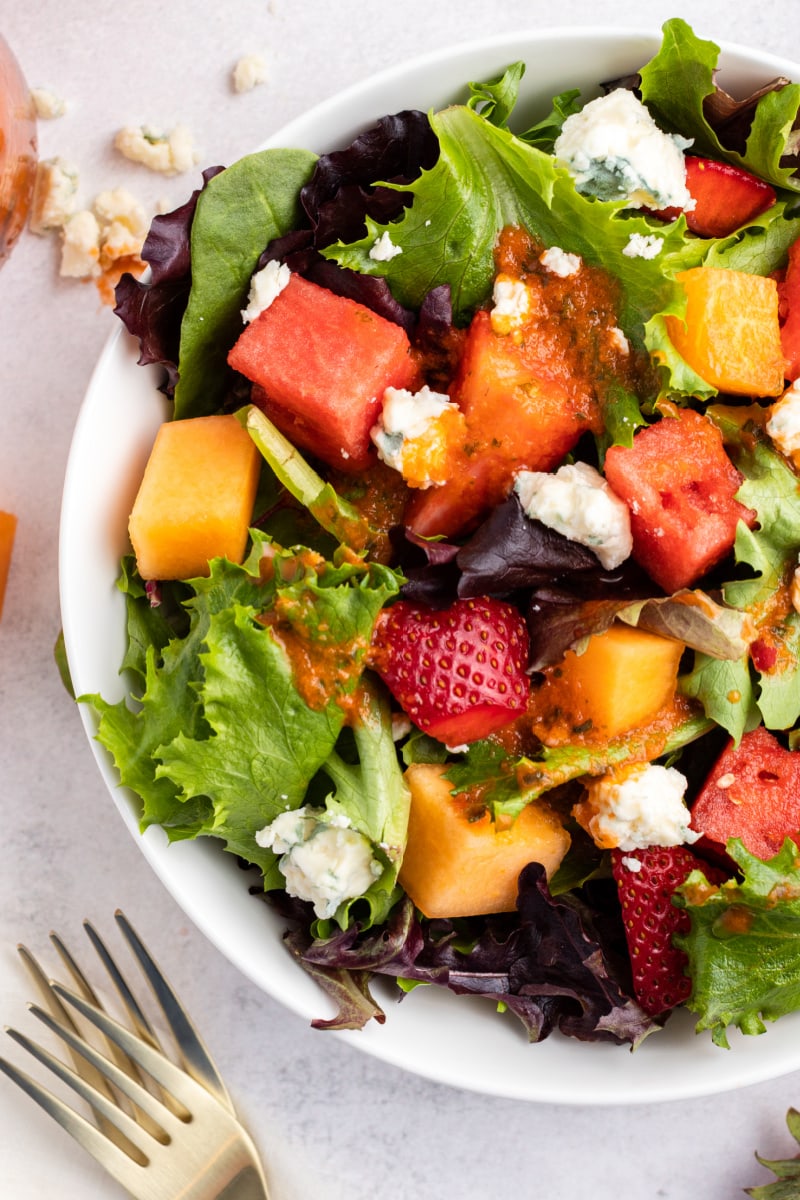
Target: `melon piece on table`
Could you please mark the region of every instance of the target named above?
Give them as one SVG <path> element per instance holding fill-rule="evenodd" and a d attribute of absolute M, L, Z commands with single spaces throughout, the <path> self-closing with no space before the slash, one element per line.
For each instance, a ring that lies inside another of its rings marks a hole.
<path fill-rule="evenodd" d="M 217 415 L 165 423 L 160 427 L 130 516 L 129 533 L 141 576 L 146 580 L 187 579 L 209 574 L 209 559 L 222 556 L 240 564 L 244 556 L 262 459 L 252 439 L 233 415 Z"/>
<path fill-rule="evenodd" d="M 550 879 L 570 846 L 570 837 L 557 816 L 543 803 L 533 801 L 527 805 L 513 823 L 503 826 L 495 823 L 488 812 L 474 813 L 469 796 L 454 796 L 445 775 L 446 766 L 423 763 L 410 765 L 405 774 L 411 797 L 407 843 L 399 880 L 415 905 L 428 918 L 457 917 L 511 911 L 516 908 L 518 876 L 529 862 L 541 862 Z"/>
<path fill-rule="evenodd" d="M 253 400 L 293 444 L 343 471 L 362 471 L 377 460 L 369 435 L 381 412 L 383 395 L 387 387 L 407 388 L 415 382 L 418 374 L 405 330 L 362 305 L 293 274 L 286 286 L 262 313 L 246 326 L 227 358 L 232 367 L 254 383 Z"/>
<path fill-rule="evenodd" d="M 0 511 L 0 616 L 2 616 L 3 605 L 11 561 L 13 546 L 17 524 L 17 519 L 15 515 L 7 512 Z"/>

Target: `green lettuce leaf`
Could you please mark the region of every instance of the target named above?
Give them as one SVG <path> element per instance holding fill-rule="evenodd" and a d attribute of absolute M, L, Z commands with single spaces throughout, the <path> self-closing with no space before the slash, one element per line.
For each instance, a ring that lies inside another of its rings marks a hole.
<path fill-rule="evenodd" d="M 706 252 L 703 261 L 705 265 L 755 274 L 766 275 L 784 266 L 789 248 L 800 235 L 800 201 L 794 196 L 790 201 L 780 200 L 764 214 L 755 218 L 744 228 L 725 238 L 709 239 Z"/>
<path fill-rule="evenodd" d="M 699 1016 L 697 1031 L 710 1030 L 714 1043 L 727 1048 L 726 1028 L 734 1026 L 746 1034 L 759 1034 L 765 1030 L 765 1023 L 800 1008 L 800 858 L 797 846 L 788 838 L 778 855 L 764 862 L 749 853 L 737 838 L 726 847 L 744 875 L 740 883 L 735 878 L 718 887 L 709 884 L 702 871 L 693 871 L 676 893 L 676 902 L 691 915 L 691 931 L 675 941 L 687 955 L 693 988 L 686 1006 Z"/>
<path fill-rule="evenodd" d="M 788 730 L 800 720 L 800 622 L 794 610 L 769 618 L 771 602 L 787 585 L 797 563 L 800 546 L 800 492 L 795 474 L 783 456 L 769 444 L 749 409 L 715 405 L 706 411 L 722 431 L 731 458 L 745 479 L 736 498 L 759 515 L 754 529 L 739 521 L 734 546 L 735 563 L 747 569 L 747 577 L 726 582 L 722 589 L 725 603 L 751 616 L 754 629 L 767 628 L 780 653 L 771 669 L 759 672 L 745 654 L 737 662 L 719 663 L 704 654 L 696 654 L 692 670 L 681 678 L 681 691 L 701 702 L 706 712 L 738 742 L 744 732 L 762 721 L 769 729 Z"/>
<path fill-rule="evenodd" d="M 528 802 L 559 786 L 588 775 L 600 775 L 627 762 L 651 757 L 645 731 L 637 731 L 599 744 L 567 744 L 556 747 L 543 747 L 537 758 L 511 755 L 491 738 L 472 743 L 463 758 L 449 766 L 446 776 L 456 794 L 477 787 L 494 815 L 516 817 Z M 702 713 L 685 718 L 672 730 L 661 749 L 658 757 L 672 754 L 712 729 L 711 721 Z"/>
<path fill-rule="evenodd" d="M 391 714 L 386 694 L 378 682 L 364 675 L 350 726 L 354 742 L 355 762 L 334 749 L 328 756 L 321 770 L 333 785 L 333 791 L 326 797 L 325 806 L 328 813 L 345 818 L 352 826 L 370 840 L 385 864 L 383 873 L 370 887 L 364 896 L 344 903 L 337 911 L 336 920 L 343 928 L 347 926 L 353 906 L 357 905 L 359 922 L 362 929 L 383 921 L 401 894 L 397 887 L 397 875 L 401 864 L 406 841 L 410 796 L 398 758 L 392 734 Z M 369 920 L 364 919 L 364 902 L 369 908 Z"/>
<path fill-rule="evenodd" d="M 800 615 L 792 609 L 772 631 L 778 643 L 778 655 L 775 666 L 769 670 L 760 672 L 758 683 L 758 707 L 767 728 L 774 730 L 787 730 L 794 726 L 800 717 Z"/>
<path fill-rule="evenodd" d="M 519 85 L 525 71 L 525 64 L 520 60 L 508 66 L 501 76 L 486 82 L 471 82 L 469 86 L 470 96 L 467 102 L 467 107 L 475 111 L 492 124 L 502 128 L 507 128 L 509 118 L 516 104 L 519 90 Z"/>
<path fill-rule="evenodd" d="M 180 418 L 207 415 L 218 411 L 224 398 L 228 373 L 226 355 L 242 330 L 241 309 L 245 306 L 250 280 L 262 252 L 272 239 L 297 227 L 300 221 L 299 191 L 309 178 L 317 157 L 306 150 L 275 149 L 246 156 L 210 180 L 199 196 L 191 230 L 192 285 L 181 327 L 178 381 L 175 392 L 175 417 Z"/>
<path fill-rule="evenodd" d="M 272 852 L 258 848 L 253 835 L 287 807 L 300 806 L 312 779 L 335 748 L 345 717 L 345 698 L 351 695 L 362 675 L 375 617 L 398 586 L 394 573 L 380 565 L 351 561 L 326 562 L 307 550 L 285 551 L 254 530 L 253 550 L 241 568 L 224 560 L 212 560 L 210 578 L 189 581 L 194 594 L 185 604 L 190 624 L 185 636 L 173 637 L 161 650 L 153 644 L 147 651 L 144 684 L 132 697 L 134 703 L 107 704 L 100 696 L 83 697 L 100 712 L 99 739 L 112 753 L 123 783 L 143 798 L 142 825 L 161 824 L 172 840 L 205 834 L 221 838 L 229 849 L 261 867 L 267 886 L 281 886 Z M 148 603 L 135 596 L 131 603 Z"/>
<path fill-rule="evenodd" d="M 376 530 L 315 471 L 297 449 L 257 407 L 251 405 L 238 410 L 235 414 L 241 425 L 245 428 L 280 483 L 319 523 L 337 542 L 358 552 L 375 549 L 382 544 L 385 535 Z"/>
<path fill-rule="evenodd" d="M 405 189 L 414 199 L 402 218 L 385 227 L 369 219 L 367 236 L 350 244 L 337 243 L 323 252 L 343 265 L 369 275 L 384 275 L 400 303 L 416 308 L 430 289 L 444 283 L 450 284 L 456 318 L 463 323 L 489 296 L 494 270 L 493 250 L 498 232 L 507 225 L 523 225 L 546 245 L 557 245 L 605 268 L 621 280 L 623 294 L 620 321 L 627 334 L 642 344 L 645 323 L 654 312 L 681 312 L 686 303 L 682 290 L 663 271 L 661 262 L 684 251 L 686 239 L 679 222 L 657 228 L 663 245 L 657 260 L 623 255 L 632 234 L 653 234 L 654 228 L 643 216 L 623 216 L 624 202 L 601 202 L 579 195 L 568 172 L 556 165 L 554 158 L 487 120 L 465 105 L 455 105 L 431 116 L 431 123 L 441 145 L 438 162 Z M 388 263 L 370 259 L 370 249 L 384 231 L 401 250 Z"/>
<path fill-rule="evenodd" d="M 661 48 L 654 58 L 640 70 L 642 99 L 662 126 L 672 132 L 693 138 L 692 152 L 723 159 L 751 171 L 776 186 L 800 190 L 800 179 L 793 176 L 793 166 L 781 166 L 781 158 L 786 154 L 786 143 L 800 105 L 800 85 L 790 84 L 766 94 L 758 101 L 744 153 L 739 153 L 724 147 L 706 119 L 703 101 L 715 92 L 714 74 L 718 64 L 720 49 L 715 43 L 698 38 L 686 22 L 677 18 L 665 22 Z"/>
<path fill-rule="evenodd" d="M 703 653 L 695 653 L 693 668 L 678 680 L 682 694 L 700 701 L 707 716 L 727 731 L 738 745 L 743 733 L 759 725 L 759 716 L 756 706 L 755 693 L 748 655 L 734 661 L 717 659 Z"/>

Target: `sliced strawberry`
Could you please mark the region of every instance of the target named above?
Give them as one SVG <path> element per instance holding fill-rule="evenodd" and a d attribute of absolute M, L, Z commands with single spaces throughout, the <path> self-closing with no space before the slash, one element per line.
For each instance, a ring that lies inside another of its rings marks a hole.
<path fill-rule="evenodd" d="M 673 935 L 688 933 L 690 926 L 690 915 L 672 904 L 672 895 L 696 867 L 702 869 L 710 882 L 721 882 L 725 877 L 724 873 L 705 864 L 684 846 L 652 847 L 626 852 L 616 849 L 611 851 L 612 868 L 618 891 L 633 975 L 634 993 L 639 1004 L 649 1015 L 654 1016 L 684 1002 L 691 992 L 692 984 L 685 971 L 688 961 L 687 956 L 673 945 Z"/>
<path fill-rule="evenodd" d="M 526 625 L 519 611 L 508 603 L 484 597 L 458 600 L 446 610 L 435 610 L 400 600 L 380 616 L 373 638 L 372 664 L 405 712 L 420 729 L 449 746 L 462 745 L 485 737 L 524 713 L 530 688 L 526 671 L 529 643 Z"/>
<path fill-rule="evenodd" d="M 686 156 L 686 185 L 695 203 L 694 207 L 685 211 L 688 228 L 700 237 L 723 237 L 733 232 L 771 207 L 776 201 L 776 192 L 769 184 L 744 169 L 725 162 L 694 156 Z M 665 220 L 675 220 L 682 210 L 676 208 L 669 208 L 654 214 Z"/>

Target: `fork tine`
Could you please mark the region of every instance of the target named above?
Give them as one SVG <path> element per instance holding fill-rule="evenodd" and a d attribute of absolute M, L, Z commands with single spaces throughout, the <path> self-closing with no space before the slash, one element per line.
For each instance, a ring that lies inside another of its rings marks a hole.
<path fill-rule="evenodd" d="M 55 981 L 52 988 L 61 999 L 65 1000 L 101 1032 L 117 1044 L 147 1074 L 190 1110 L 195 1094 L 194 1089 L 202 1086 L 161 1052 L 153 1048 L 135 1034 L 109 1016 L 106 1012 L 91 1005 L 80 996 Z M 117 1087 L 138 1104 L 137 1096 L 144 1092 L 146 1110 L 152 1111 L 146 1100 L 153 1101 L 152 1095 L 108 1061 L 97 1055 L 101 1061 L 97 1064 Z M 54 1030 L 69 1043 L 73 1037 L 68 1030 Z M 40 1017 L 48 1024 L 56 1025 L 52 1018 L 43 1013 Z"/>
<path fill-rule="evenodd" d="M 169 1129 L 176 1132 L 179 1120 L 165 1108 L 159 1099 L 110 1059 L 106 1057 L 66 1026 L 62 1025 L 47 1012 L 35 1005 L 30 1005 L 30 1012 L 67 1045 L 73 1048 L 79 1048 L 88 1061 L 153 1121 L 157 1129 L 156 1140 L 163 1142 L 169 1138 Z M 8 1030 L 9 1035 L 71 1087 L 93 1107 L 97 1105 L 104 1116 L 128 1136 L 142 1129 L 141 1123 L 95 1089 L 79 1074 L 74 1072 L 49 1052 L 15 1030 Z M 103 1010 L 93 1010 L 99 1014 Z"/>
<path fill-rule="evenodd" d="M 122 933 L 135 956 L 162 1010 L 179 1048 L 186 1071 L 234 1115 L 234 1107 L 228 1091 L 214 1062 L 180 1001 L 137 934 L 121 910 L 116 910 L 115 918 Z"/>
<path fill-rule="evenodd" d="M 0 1070 L 14 1082 L 68 1133 L 112 1175 L 119 1183 L 133 1194 L 139 1185 L 139 1174 L 147 1161 L 141 1151 L 136 1150 L 137 1158 L 130 1156 L 89 1121 L 6 1059 L 0 1057 Z M 28 1048 L 27 1039 L 18 1036 L 14 1038 L 24 1047 Z M 16 1031 L 7 1030 L 13 1038 Z M 118 1116 L 126 1116 L 117 1109 Z"/>
<path fill-rule="evenodd" d="M 119 995 L 135 1029 L 141 1038 L 158 1049 L 162 1048 L 151 1025 L 102 938 L 87 919 L 83 924 L 84 930 L 113 983 Z M 101 1007 L 91 996 L 85 996 L 89 1001 Z"/>
<path fill-rule="evenodd" d="M 69 1011 L 53 991 L 45 974 L 34 955 L 24 945 L 19 944 L 17 948 L 21 958 L 36 985 L 42 999 L 54 1017 L 79 1035 L 79 1031 Z M 93 1067 L 79 1050 L 71 1048 L 71 1054 L 76 1069 L 94 1088 L 110 1100 L 116 1102 L 115 1096 L 106 1078 Z M 94 1110 L 100 1130 L 130 1153 L 131 1143 L 120 1132 L 113 1123 L 109 1123 L 99 1110 Z M 76 974 L 71 971 L 77 980 L 83 978 L 75 963 Z M 92 991 L 84 980 L 87 990 Z"/>
<path fill-rule="evenodd" d="M 58 1058 L 26 1035 L 6 1027 L 6 1033 L 19 1045 L 88 1103 L 93 1110 L 100 1109 L 110 1122 L 126 1135 L 126 1142 L 133 1149 L 130 1155 L 93 1124 L 62 1100 L 4 1058 L 0 1058 L 0 1069 L 51 1116 L 87 1150 L 97 1158 L 102 1151 L 115 1151 L 121 1157 L 142 1166 L 149 1161 L 141 1147 L 127 1134 L 143 1134 L 137 1122 L 99 1092 Z"/>
<path fill-rule="evenodd" d="M 164 1052 L 159 1039 L 103 940 L 88 920 L 84 922 L 84 929 L 116 989 L 134 1028 L 141 1038 L 155 1049 Z M 114 1059 L 133 1079 L 142 1080 L 138 1068 L 131 1058 L 111 1039 L 106 1040 Z M 79 983 L 83 976 L 67 949 L 55 935 L 50 935 L 73 976 Z M 175 1115 L 185 1120 L 188 1115 L 187 1111 L 170 1096 L 165 1094 L 161 1097 Z M 87 982 L 86 987 L 79 986 L 78 992 L 97 1008 L 104 1008 Z"/>

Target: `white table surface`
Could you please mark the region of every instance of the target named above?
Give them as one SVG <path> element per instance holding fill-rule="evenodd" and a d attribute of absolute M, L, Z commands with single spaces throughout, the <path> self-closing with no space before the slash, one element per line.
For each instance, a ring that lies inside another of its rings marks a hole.
<path fill-rule="evenodd" d="M 726 1200 L 771 1177 L 754 1159 L 755 1148 L 772 1158 L 795 1152 L 783 1120 L 789 1104 L 800 1104 L 800 1073 L 709 1099 L 630 1107 L 563 1108 L 484 1097 L 411 1076 L 309 1027 L 254 987 L 196 930 L 151 871 L 117 813 L 98 775 L 75 708 L 62 688 L 51 653 L 59 628 L 57 540 L 61 487 L 71 433 L 94 362 L 116 320 L 90 286 L 58 279 L 55 242 L 26 235 L 0 274 L 0 412 L 0 508 L 18 513 L 19 527 L 0 638 L 0 1021 L 37 1033 L 23 1005 L 32 993 L 13 948 L 22 940 L 51 964 L 46 935 L 54 927 L 81 949 L 85 916 L 113 935 L 112 911 L 121 906 L 150 944 L 202 1029 L 267 1165 L 274 1200 L 358 1200 L 382 1196 L 471 1200 L 502 1195 L 549 1198 Z M 685 16 L 701 34 L 791 55 L 800 27 L 794 6 L 779 0 L 744 5 L 708 0 L 701 6 L 645 0 L 563 0 L 556 6 L 537 0 L 407 0 L 402 4 L 368 4 L 345 0 L 142 0 L 127 6 L 104 0 L 0 0 L 0 28 L 17 52 L 31 85 L 49 85 L 70 104 L 67 117 L 40 125 L 40 153 L 68 157 L 81 167 L 83 196 L 123 183 L 149 204 L 182 202 L 195 180 L 161 178 L 121 161 L 110 148 L 114 131 L 126 122 L 187 123 L 208 163 L 231 162 L 300 112 L 353 81 L 428 49 L 519 27 L 588 24 L 658 26 L 669 16 Z M 30 1102 L 0 1077 L 0 1195 L 6 1200 L 112 1200 L 122 1192 Z M 270 81 L 248 94 L 234 95 L 229 80 L 231 65 L 249 50 L 265 54 Z M 25 1058 L 9 1043 L 1 1052 Z"/>

